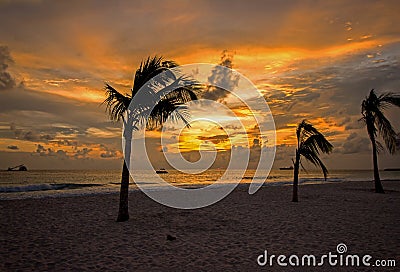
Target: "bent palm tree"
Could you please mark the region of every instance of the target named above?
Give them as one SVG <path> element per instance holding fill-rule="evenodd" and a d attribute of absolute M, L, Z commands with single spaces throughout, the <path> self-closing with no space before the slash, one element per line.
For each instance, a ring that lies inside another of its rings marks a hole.
<path fill-rule="evenodd" d="M 316 166 L 320 167 L 323 172 L 325 180 L 326 179 L 328 171 L 326 167 L 323 163 L 319 157 L 320 152 L 328 154 L 333 150 L 333 147 L 329 141 L 315 128 L 309 123 L 304 119 L 298 126 L 296 131 L 297 141 L 297 145 L 294 164 L 294 174 L 293 191 L 292 202 L 298 202 L 298 185 L 299 167 L 300 165 L 304 168 L 301 162 L 301 157 L 303 157 L 310 162 Z"/>
<path fill-rule="evenodd" d="M 384 93 L 378 96 L 376 94 L 373 88 L 367 97 L 362 101 L 361 112 L 363 116 L 360 120 L 363 120 L 367 128 L 367 131 L 372 144 L 373 160 L 374 173 L 375 193 L 384 193 L 384 190 L 380 180 L 377 158 L 378 150 L 382 145 L 376 140 L 377 132 L 381 135 L 390 154 L 393 154 L 396 150 L 396 145 L 397 135 L 390 122 L 383 114 L 383 110 L 389 106 L 394 105 L 400 108 L 400 96 L 392 93 Z"/>
<path fill-rule="evenodd" d="M 106 96 L 104 103 L 111 119 L 115 121 L 122 120 L 124 124 L 125 154 L 125 159 L 123 165 L 121 181 L 119 209 L 117 222 L 126 221 L 129 219 L 128 199 L 129 187 L 129 165 L 131 148 L 132 130 L 138 129 L 138 125 L 146 124 L 147 128 L 151 129 L 155 128 L 165 122 L 170 116 L 174 120 L 182 120 L 187 126 L 189 115 L 187 109 L 183 104 L 192 100 L 197 100 L 196 91 L 200 88 L 197 83 L 183 76 L 176 78 L 174 74 L 169 69 L 177 66 L 177 64 L 171 61 L 163 61 L 162 57 L 153 57 L 141 62 L 140 67 L 136 70 L 132 89 L 130 94 L 123 94 L 114 89 L 110 84 L 105 84 Z M 144 85 L 146 93 L 146 99 L 140 103 L 136 109 L 132 109 L 129 107 L 133 97 L 134 97 Z"/>

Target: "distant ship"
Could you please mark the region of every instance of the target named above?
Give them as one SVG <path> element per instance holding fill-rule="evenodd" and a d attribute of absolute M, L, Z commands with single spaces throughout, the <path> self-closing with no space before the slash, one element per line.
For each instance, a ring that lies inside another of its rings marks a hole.
<path fill-rule="evenodd" d="M 387 168 L 385 169 L 383 170 L 385 171 L 400 171 L 400 168 Z"/>
<path fill-rule="evenodd" d="M 158 174 L 166 174 L 169 172 L 164 168 L 160 168 L 162 169 L 156 170 L 157 175 Z"/>
<path fill-rule="evenodd" d="M 278 169 L 283 170 L 292 170 L 295 168 L 292 166 L 288 166 L 290 167 L 281 167 Z"/>
<path fill-rule="evenodd" d="M 12 167 L 8 167 L 7 171 L 27 171 L 27 167 L 24 165 L 23 164 L 16 166 Z"/>

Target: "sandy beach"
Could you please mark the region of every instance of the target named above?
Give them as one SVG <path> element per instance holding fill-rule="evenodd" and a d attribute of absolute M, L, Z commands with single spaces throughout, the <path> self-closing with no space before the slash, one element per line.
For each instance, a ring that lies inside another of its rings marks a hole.
<path fill-rule="evenodd" d="M 1 244 L 0 271 L 212 271 L 396 271 L 396 268 L 369 267 L 331 267 L 325 264 L 322 268 L 300 267 L 282 267 L 277 264 L 262 266 L 257 265 L 257 257 L 266 250 L 271 254 L 301 255 L 310 254 L 320 256 L 329 252 L 336 253 L 336 246 L 340 243 L 346 244 L 348 254 L 370 255 L 375 259 L 396 259 L 397 270 L 400 263 L 400 181 L 383 181 L 387 194 L 374 194 L 372 182 L 348 182 L 329 184 L 300 186 L 300 203 L 290 203 L 291 186 L 266 186 L 254 195 L 247 194 L 247 186 L 241 186 L 223 200 L 209 207 L 196 210 L 180 210 L 165 207 L 153 201 L 140 192 L 132 192 L 130 196 L 130 222 L 115 223 L 118 201 L 118 194 L 71 197 L 1 201 Z M 168 233 L 177 239 L 169 242 L 166 238 Z"/>

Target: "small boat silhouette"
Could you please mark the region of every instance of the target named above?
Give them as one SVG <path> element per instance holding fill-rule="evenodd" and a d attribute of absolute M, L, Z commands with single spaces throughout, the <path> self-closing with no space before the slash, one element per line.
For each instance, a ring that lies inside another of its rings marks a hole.
<path fill-rule="evenodd" d="M 27 167 L 24 165 L 23 164 L 16 166 L 12 167 L 8 167 L 7 171 L 27 171 Z"/>
<path fill-rule="evenodd" d="M 166 174 L 169 172 L 164 168 L 160 168 L 162 169 L 156 170 L 157 175 L 158 174 Z"/>
<path fill-rule="evenodd" d="M 400 171 L 400 168 L 385 168 L 384 171 Z"/>
<path fill-rule="evenodd" d="M 283 170 L 292 170 L 295 168 L 292 166 L 288 166 L 290 167 L 281 167 L 278 169 Z"/>

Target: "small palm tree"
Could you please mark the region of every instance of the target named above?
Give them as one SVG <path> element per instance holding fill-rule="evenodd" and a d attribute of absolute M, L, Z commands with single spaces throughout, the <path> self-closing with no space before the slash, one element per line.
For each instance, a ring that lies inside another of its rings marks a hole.
<path fill-rule="evenodd" d="M 309 161 L 316 166 L 320 167 L 323 172 L 325 180 L 326 179 L 328 171 L 326 167 L 323 163 L 319 157 L 320 152 L 328 154 L 333 150 L 333 146 L 331 144 L 313 125 L 309 123 L 304 119 L 298 126 L 296 131 L 297 141 L 297 145 L 294 164 L 294 174 L 293 191 L 292 202 L 298 202 L 298 185 L 299 167 L 300 165 L 304 168 L 301 162 L 302 157 Z"/>
<path fill-rule="evenodd" d="M 389 106 L 394 105 L 400 108 L 400 95 L 391 93 L 384 93 L 378 96 L 376 94 L 373 88 L 367 97 L 362 101 L 361 112 L 363 116 L 360 120 L 363 120 L 367 128 L 367 131 L 372 144 L 373 160 L 374 173 L 375 193 L 384 193 L 384 190 L 380 180 L 377 156 L 379 148 L 383 149 L 382 145 L 376 140 L 377 132 L 381 135 L 390 154 L 396 153 L 396 145 L 397 135 L 390 122 L 383 114 L 383 110 Z"/>
<path fill-rule="evenodd" d="M 129 219 L 128 199 L 129 187 L 129 165 L 126 163 L 130 161 L 131 143 L 133 130 L 138 129 L 138 125 L 145 124 L 148 129 L 153 129 L 161 125 L 171 116 L 172 120 L 182 120 L 187 126 L 189 115 L 187 109 L 183 104 L 192 100 L 197 100 L 196 92 L 201 88 L 195 81 L 183 76 L 176 78 L 173 72 L 167 72 L 178 65 L 172 61 L 163 61 L 162 57 L 153 56 L 141 62 L 140 67 L 136 70 L 132 89 L 129 94 L 123 94 L 114 89 L 110 84 L 105 84 L 106 96 L 104 103 L 111 119 L 115 121 L 123 120 L 124 125 L 125 153 L 125 158 L 122 171 L 119 208 L 117 222 L 126 221 Z M 146 101 L 140 101 L 140 105 L 135 110 L 129 107 L 132 99 L 144 85 L 146 88 Z M 148 111 L 153 108 L 151 112 Z"/>

